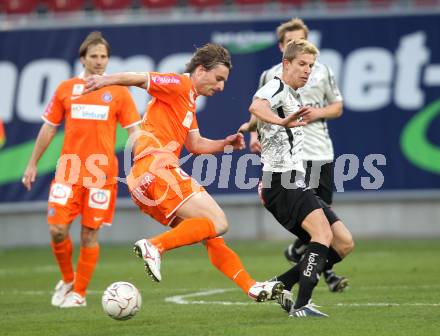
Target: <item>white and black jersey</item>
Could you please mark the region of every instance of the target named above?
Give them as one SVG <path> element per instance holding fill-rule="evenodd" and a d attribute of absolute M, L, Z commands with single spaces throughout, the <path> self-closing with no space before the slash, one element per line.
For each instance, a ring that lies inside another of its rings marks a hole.
<path fill-rule="evenodd" d="M 304 172 L 302 150 L 302 144 L 304 136 L 303 127 L 287 128 L 258 120 L 257 127 L 262 150 L 261 157 L 263 165 L 263 171 L 280 172 L 284 172 L 294 170 Z M 275 77 L 257 91 L 254 97 L 267 100 L 270 104 L 272 112 L 282 118 L 298 111 L 302 105 L 299 94 L 279 78 Z"/>
<path fill-rule="evenodd" d="M 308 81 L 305 86 L 296 90 L 300 95 L 302 102 L 305 106 L 311 106 L 319 108 L 324 107 L 332 103 L 342 101 L 341 93 L 336 84 L 333 72 L 325 65 L 316 61 Z M 303 159 L 315 161 L 333 161 L 334 155 L 332 142 L 330 138 L 326 120 L 322 119 L 308 124 L 303 129 L 305 135 L 303 147 Z M 261 87 L 275 77 L 281 77 L 282 69 L 282 62 L 263 72 L 260 78 L 259 87 Z"/>

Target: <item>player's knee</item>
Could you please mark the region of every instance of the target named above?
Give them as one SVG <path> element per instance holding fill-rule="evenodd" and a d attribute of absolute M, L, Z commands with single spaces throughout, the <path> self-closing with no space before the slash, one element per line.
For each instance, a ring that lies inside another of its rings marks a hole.
<path fill-rule="evenodd" d="M 327 246 L 331 246 L 330 245 L 333 239 L 333 234 L 331 230 L 326 228 L 322 228 L 324 229 L 320 230 L 312 235 L 311 237 L 311 241 L 314 241 L 322 244 Z"/>
<path fill-rule="evenodd" d="M 68 226 L 66 225 L 56 224 L 53 224 L 49 225 L 49 232 L 53 242 L 58 243 L 62 242 L 63 241 L 67 238 L 68 234 Z"/>
<path fill-rule="evenodd" d="M 222 212 L 217 214 L 213 220 L 213 221 L 217 235 L 222 235 L 226 233 L 228 229 L 229 225 L 226 216 L 223 211 Z"/>
<path fill-rule="evenodd" d="M 86 247 L 90 247 L 96 245 L 98 240 L 98 230 L 86 228 L 84 226 L 81 231 L 81 245 Z"/>
<path fill-rule="evenodd" d="M 351 235 L 352 234 L 345 236 L 344 235 L 343 239 L 339 239 L 338 242 L 337 246 L 336 248 L 341 257 L 342 258 L 343 258 L 349 254 L 351 253 L 354 248 L 354 241 Z"/>
<path fill-rule="evenodd" d="M 345 256 L 352 252 L 354 248 L 355 244 L 353 239 L 351 235 L 350 234 L 350 238 L 344 243 L 344 248 Z"/>

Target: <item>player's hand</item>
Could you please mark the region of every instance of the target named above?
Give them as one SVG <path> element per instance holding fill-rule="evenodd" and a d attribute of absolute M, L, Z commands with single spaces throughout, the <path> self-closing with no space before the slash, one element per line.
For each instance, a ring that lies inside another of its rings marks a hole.
<path fill-rule="evenodd" d="M 260 153 L 261 151 L 261 145 L 258 139 L 258 135 L 257 132 L 251 132 L 250 135 L 249 147 L 251 152 L 254 153 Z"/>
<path fill-rule="evenodd" d="M 308 123 L 303 120 L 310 114 L 310 112 L 309 107 L 302 107 L 300 110 L 290 115 L 283 119 L 280 125 L 289 128 L 304 126 Z"/>
<path fill-rule="evenodd" d="M 303 121 L 309 123 L 323 118 L 321 111 L 321 109 L 313 107 L 308 106 L 306 108 L 308 112 L 308 113 L 303 116 Z"/>
<path fill-rule="evenodd" d="M 225 144 L 228 145 L 232 146 L 234 150 L 240 150 L 244 149 L 246 145 L 245 144 L 244 137 L 242 133 L 235 133 L 237 134 L 230 135 L 225 138 Z"/>
<path fill-rule="evenodd" d="M 23 176 L 22 181 L 22 183 L 26 188 L 29 192 L 30 191 L 32 187 L 32 183 L 34 183 L 37 175 L 37 166 L 33 164 L 29 164 L 26 169 Z"/>
<path fill-rule="evenodd" d="M 105 75 L 93 75 L 88 77 L 84 80 L 86 81 L 85 88 L 83 94 L 87 94 L 88 93 L 99 89 L 105 86 L 107 86 L 111 83 L 107 83 L 109 78 Z"/>
<path fill-rule="evenodd" d="M 244 133 L 249 132 L 249 128 L 250 124 L 249 122 L 246 122 L 242 124 L 239 128 L 237 132 L 238 133 Z"/>

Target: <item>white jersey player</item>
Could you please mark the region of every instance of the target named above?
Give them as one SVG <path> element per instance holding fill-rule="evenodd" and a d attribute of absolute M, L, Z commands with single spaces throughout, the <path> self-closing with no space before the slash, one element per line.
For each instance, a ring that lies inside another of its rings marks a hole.
<path fill-rule="evenodd" d="M 325 270 L 331 270 L 334 264 L 339 262 L 352 251 L 354 245 L 352 237 L 344 224 L 326 203 L 320 199 L 305 181 L 302 153 L 304 144 L 303 120 L 309 119 L 313 109 L 302 104 L 299 89 L 305 85 L 309 79 L 316 60 L 317 50 L 309 41 L 299 39 L 290 41 L 283 52 L 282 71 L 280 78 L 276 76 L 256 92 L 249 110 L 258 120 L 257 127 L 262 147 L 263 175 L 260 196 L 264 206 L 284 228 L 307 244 L 302 261 L 283 273 L 274 277 L 274 281 L 282 281 L 286 290 L 286 296 L 282 295 L 279 302 L 291 317 L 323 317 L 327 316 L 311 304 L 312 293 L 318 282 L 320 274 Z M 292 301 L 290 291 L 297 283 L 299 287 L 295 302 Z"/>
<path fill-rule="evenodd" d="M 305 180 L 309 186 L 313 188 L 318 196 L 328 205 L 332 205 L 333 195 L 333 169 L 334 151 L 327 125 L 327 119 L 337 118 L 341 116 L 343 107 L 341 94 L 337 86 L 333 73 L 329 67 L 315 60 L 314 66 L 306 85 L 295 91 L 300 95 L 299 99 L 303 106 L 308 106 L 310 113 L 304 119 L 308 124 L 303 128 L 304 138 L 301 154 L 306 175 Z M 291 40 L 307 39 L 309 30 L 302 20 L 296 18 L 281 24 L 277 29 L 277 35 L 281 52 Z M 326 269 L 323 274 L 331 292 L 341 292 L 348 284 L 348 279 L 335 274 L 332 269 Z M 288 260 L 295 263 L 299 262 L 306 247 L 298 238 L 293 244 L 289 245 L 285 251 L 285 255 Z M 282 62 L 267 70 L 260 75 L 259 88 L 276 77 L 280 78 L 282 71 Z M 255 132 L 251 132 L 250 146 L 251 152 L 261 152 L 261 145 Z M 244 131 L 254 126 L 257 119 L 251 118 L 250 122 L 243 124 L 240 129 Z M 264 152 L 262 158 L 264 163 Z"/>
<path fill-rule="evenodd" d="M 307 83 L 304 87 L 298 89 L 302 105 L 317 108 L 322 108 L 328 106 L 329 104 L 342 102 L 342 96 L 338 87 L 337 87 L 333 73 L 329 67 L 317 61 L 316 61 L 311 74 Z M 304 128 L 304 132 L 305 136 L 303 150 L 303 160 L 310 161 L 334 161 L 334 152 L 327 125 L 327 118 L 321 118 L 308 123 Z M 260 78 L 259 87 L 261 87 L 274 78 L 281 76 L 282 68 L 282 63 L 280 63 L 263 72 Z"/>

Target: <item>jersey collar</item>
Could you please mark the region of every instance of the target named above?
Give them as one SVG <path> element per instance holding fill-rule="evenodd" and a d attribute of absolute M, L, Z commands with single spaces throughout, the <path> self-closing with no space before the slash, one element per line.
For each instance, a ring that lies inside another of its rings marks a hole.
<path fill-rule="evenodd" d="M 85 80 L 85 73 L 83 70 L 78 76 L 79 79 Z M 104 71 L 103 75 L 107 75 Z"/>

